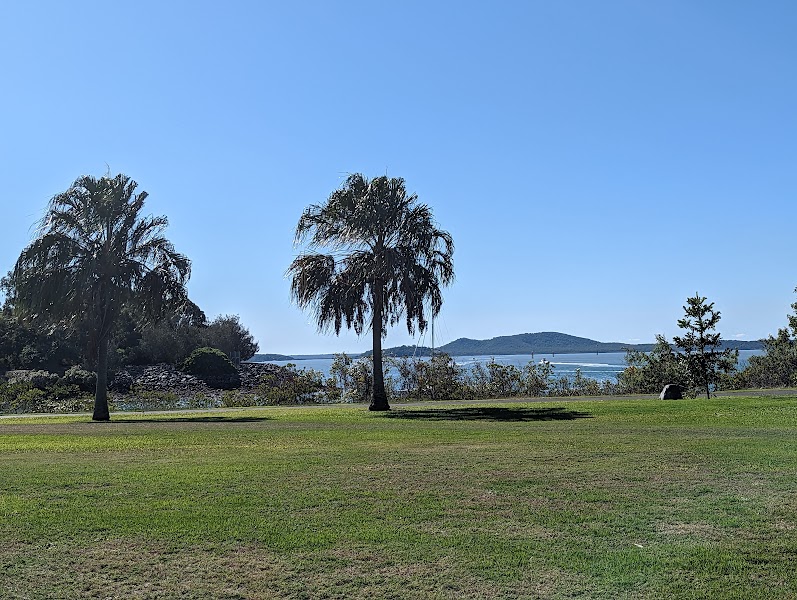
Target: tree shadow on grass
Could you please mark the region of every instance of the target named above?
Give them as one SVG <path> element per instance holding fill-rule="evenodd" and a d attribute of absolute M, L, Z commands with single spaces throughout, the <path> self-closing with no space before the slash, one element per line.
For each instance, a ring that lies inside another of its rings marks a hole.
<path fill-rule="evenodd" d="M 383 413 L 386 418 L 414 420 L 471 420 L 517 422 L 565 420 L 572 420 L 593 417 L 589 412 L 570 410 L 563 407 L 541 408 L 482 407 L 458 407 L 456 408 L 432 409 L 402 409 Z"/>
<path fill-rule="evenodd" d="M 168 417 L 162 418 L 156 417 L 148 419 L 136 418 L 123 418 L 113 419 L 111 423 L 209 423 L 238 423 L 261 422 L 270 419 L 267 417 L 236 417 L 214 416 L 194 416 L 184 417 Z"/>

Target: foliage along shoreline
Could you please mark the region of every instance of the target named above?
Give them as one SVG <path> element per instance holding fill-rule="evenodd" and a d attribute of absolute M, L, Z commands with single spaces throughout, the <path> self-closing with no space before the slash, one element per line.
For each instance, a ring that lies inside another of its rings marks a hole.
<path fill-rule="evenodd" d="M 389 410 L 389 398 L 408 397 L 441 399 L 654 392 L 664 384 L 676 383 L 689 395 L 742 386 L 797 384 L 797 314 L 788 316 L 790 326 L 761 342 L 724 341 L 715 329 L 721 314 L 699 294 L 686 299 L 685 317 L 677 322 L 684 336 L 672 338 L 677 350 L 659 335 L 655 345 L 605 343 L 554 332 L 528 333 L 482 340 L 460 339 L 440 347 L 431 361 L 410 359 L 410 346 L 382 350 L 388 328 L 405 319 L 409 334 L 423 333 L 442 307 L 442 289 L 453 282 L 453 238 L 435 224 L 431 209 L 406 190 L 404 179 L 353 175 L 322 204 L 308 206 L 298 222 L 294 240 L 303 247 L 289 268 L 292 301 L 313 313 L 320 331 L 371 331 L 374 349 L 356 360 L 336 354 L 329 379 L 317 371 L 294 368 L 276 386 L 266 383 L 258 395 L 231 398 L 236 405 L 314 401 L 370 401 L 369 410 Z M 94 387 L 94 420 L 109 420 L 108 392 L 120 371 L 129 365 L 162 362 L 206 380 L 229 377 L 224 389 L 239 388 L 239 362 L 252 358 L 260 348 L 235 314 L 208 321 L 200 308 L 189 299 L 186 287 L 192 265 L 163 234 L 169 220 L 143 213 L 147 192 L 136 193 L 137 183 L 121 173 L 114 177 L 79 177 L 68 190 L 52 198 L 34 239 L 22 252 L 12 272 L 0 281 L 4 300 L 0 313 L 0 375 L 9 368 L 19 370 L 6 384 L 0 377 L 0 411 L 82 398 Z M 492 362 L 464 374 L 450 357 L 617 352 L 627 352 L 627 369 L 606 385 L 582 376 L 555 378 L 552 364 L 545 360 L 519 368 Z M 737 372 L 738 349 L 762 349 L 767 353 L 752 359 L 745 371 Z M 383 362 L 398 372 L 398 384 L 387 379 Z"/>

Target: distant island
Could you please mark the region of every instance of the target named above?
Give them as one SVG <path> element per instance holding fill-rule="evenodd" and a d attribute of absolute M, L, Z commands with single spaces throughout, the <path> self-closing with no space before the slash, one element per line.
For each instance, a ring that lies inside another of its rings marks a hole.
<path fill-rule="evenodd" d="M 654 344 L 632 344 L 617 342 L 603 342 L 556 332 L 539 332 L 496 337 L 486 340 L 478 340 L 462 338 L 436 348 L 435 352 L 445 353 L 454 356 L 469 356 L 555 354 L 608 353 L 624 352 L 628 350 L 635 350 L 647 352 L 653 349 Z M 428 347 L 403 345 L 383 350 L 383 355 L 396 357 L 411 356 L 429 356 L 432 350 Z M 250 360 L 254 362 L 263 362 L 273 360 L 301 360 L 313 358 L 330 358 L 334 355 L 306 355 L 288 356 L 269 354 L 257 354 Z M 723 340 L 723 347 L 741 350 L 756 350 L 763 349 L 762 341 Z M 352 357 L 371 355 L 369 351 Z M 283 358 L 259 358 L 278 356 Z"/>
<path fill-rule="evenodd" d="M 331 359 L 335 357 L 335 353 L 306 355 L 290 355 L 257 353 L 250 358 L 247 362 L 261 362 L 284 361 L 296 361 L 316 359 Z M 356 358 L 364 355 L 364 354 L 351 354 L 349 355 Z"/>
<path fill-rule="evenodd" d="M 278 354 L 258 354 L 253 355 L 247 362 L 264 362 L 279 361 L 283 361 L 298 360 L 291 356 L 284 355 Z"/>

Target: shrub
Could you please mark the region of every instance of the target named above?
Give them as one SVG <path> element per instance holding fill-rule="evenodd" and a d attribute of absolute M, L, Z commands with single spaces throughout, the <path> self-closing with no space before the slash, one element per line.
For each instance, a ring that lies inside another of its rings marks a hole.
<path fill-rule="evenodd" d="M 63 364 L 70 364 L 79 360 L 79 335 L 74 329 L 58 326 L 54 328 L 44 328 L 34 327 L 21 321 L 6 311 L 0 310 L 0 369 L 57 369 Z"/>
<path fill-rule="evenodd" d="M 45 407 L 47 396 L 46 391 L 29 386 L 25 386 L 24 388 L 17 390 L 17 396 L 11 401 L 10 406 L 15 412 L 25 413 L 26 412 L 48 412 Z"/>
<path fill-rule="evenodd" d="M 458 399 L 467 396 L 463 389 L 462 378 L 462 370 L 448 354 L 437 353 L 429 361 L 419 360 L 415 361 L 415 376 L 417 383 L 417 397 L 432 399 Z M 406 378 L 402 372 L 401 376 L 406 382 Z"/>
<path fill-rule="evenodd" d="M 273 373 L 266 374 L 262 379 L 257 391 L 258 404 L 272 405 L 301 403 L 318 401 L 321 396 L 326 396 L 322 374 L 318 371 L 311 369 L 297 370 L 294 364 L 288 364 L 279 374 Z"/>
<path fill-rule="evenodd" d="M 8 383 L 0 383 L 0 408 L 3 412 L 14 411 L 19 403 L 19 398 L 28 394 L 32 389 L 28 382 L 12 381 Z"/>
<path fill-rule="evenodd" d="M 618 375 L 618 383 L 622 393 L 642 394 L 659 393 L 667 383 L 679 384 L 684 390 L 690 388 L 687 384 L 689 378 L 681 354 L 675 352 L 667 340 L 661 335 L 656 335 L 657 342 L 653 349 L 647 353 L 635 350 L 627 350 L 625 360 L 628 367 Z"/>
<path fill-rule="evenodd" d="M 42 389 L 35 388 L 30 381 L 16 381 L 12 383 L 0 383 L 0 412 L 10 412 L 14 413 L 29 412 L 74 412 L 80 410 L 86 410 L 90 405 L 90 400 L 81 394 L 80 389 L 75 385 L 58 384 Z"/>
<path fill-rule="evenodd" d="M 571 377 L 554 377 L 555 366 L 545 359 L 538 363 L 530 362 L 523 368 L 501 364 L 491 359 L 486 365 L 478 362 L 466 369 L 457 364 L 453 358 L 443 352 L 429 359 L 406 357 L 388 357 L 385 364 L 385 383 L 389 398 L 408 398 L 449 400 L 462 399 L 482 399 L 500 397 L 534 396 L 613 395 L 621 392 L 620 385 L 609 381 L 600 382 L 586 376 L 579 370 Z M 345 355 L 336 355 L 330 369 L 331 377 L 321 384 L 326 401 L 367 402 L 373 385 L 370 359 L 352 360 Z M 636 368 L 632 365 L 625 372 L 633 374 Z M 284 389 L 279 392 L 289 396 Z M 268 395 L 273 398 L 277 391 Z M 389 374 L 392 368 L 396 375 Z"/>
<path fill-rule="evenodd" d="M 35 389 L 43 390 L 56 384 L 58 380 L 58 375 L 42 370 L 17 370 L 13 371 L 8 371 L 5 376 L 10 383 L 28 383 Z"/>
<path fill-rule="evenodd" d="M 521 375 L 521 371 L 513 365 L 505 365 L 498 363 L 493 358 L 486 366 L 490 379 L 491 395 L 495 397 L 510 397 L 519 395 L 522 388 Z"/>
<path fill-rule="evenodd" d="M 49 400 L 55 401 L 59 401 L 72 398 L 77 398 L 85 396 L 79 386 L 72 384 L 65 384 L 60 382 L 45 390 L 46 393 Z"/>
<path fill-rule="evenodd" d="M 236 390 L 225 390 L 221 396 L 221 405 L 224 407 L 247 407 L 255 405 L 255 399 L 252 395 L 244 394 Z"/>
<path fill-rule="evenodd" d="M 534 397 L 544 396 L 548 391 L 555 368 L 548 360 L 543 359 L 538 364 L 531 361 L 522 369 L 521 378 L 521 394 Z"/>
<path fill-rule="evenodd" d="M 233 375 L 238 372 L 227 356 L 220 350 L 208 347 L 203 347 L 195 350 L 190 354 L 181 367 L 181 371 L 200 377 Z"/>
<path fill-rule="evenodd" d="M 83 369 L 77 365 L 69 368 L 59 382 L 69 385 L 76 385 L 80 390 L 88 392 L 94 391 L 96 387 L 96 373 Z"/>
<path fill-rule="evenodd" d="M 726 378 L 724 382 L 725 386 L 739 389 L 788 387 L 797 384 L 797 341 L 792 338 L 791 332 L 787 329 L 779 329 L 777 337 L 770 336 L 763 341 L 765 354 L 750 357 L 745 368 L 740 372 Z"/>
<path fill-rule="evenodd" d="M 464 374 L 463 381 L 463 385 L 470 395 L 471 398 L 478 399 L 482 399 L 490 397 L 490 376 L 487 370 L 481 362 L 477 362 Z"/>

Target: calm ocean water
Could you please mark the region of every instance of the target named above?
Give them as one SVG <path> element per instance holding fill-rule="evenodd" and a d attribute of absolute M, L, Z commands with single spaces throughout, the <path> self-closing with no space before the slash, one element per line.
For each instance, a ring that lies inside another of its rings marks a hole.
<path fill-rule="evenodd" d="M 608 380 L 615 381 L 617 374 L 625 368 L 625 353 L 602 353 L 598 354 L 562 354 L 508 355 L 486 356 L 462 356 L 454 357 L 455 362 L 466 369 L 478 362 L 484 365 L 492 360 L 500 364 L 510 364 L 522 368 L 531 361 L 539 362 L 544 359 L 550 361 L 554 367 L 554 377 L 559 378 L 563 376 L 574 377 L 576 369 L 580 369 L 583 376 L 602 381 Z M 328 376 L 332 359 L 309 359 L 290 361 L 271 361 L 278 365 L 294 364 L 300 369 L 312 369 L 317 370 Z M 750 356 L 761 354 L 761 350 L 741 350 L 739 354 L 739 367 L 742 368 Z"/>

